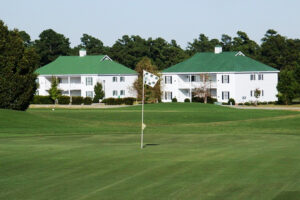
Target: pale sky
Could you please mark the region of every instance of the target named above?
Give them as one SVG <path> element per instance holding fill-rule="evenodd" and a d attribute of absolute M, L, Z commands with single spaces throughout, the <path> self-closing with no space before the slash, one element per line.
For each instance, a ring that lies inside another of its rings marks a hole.
<path fill-rule="evenodd" d="M 266 31 L 271 28 L 283 35 L 292 38 L 300 38 L 300 0 L 294 0 L 188 0 L 76 0 L 0 0 L 0 19 L 3 20 L 10 29 L 17 28 L 20 30 L 25 30 L 30 35 L 33 40 L 38 38 L 38 36 L 43 30 L 51 28 L 69 38 L 72 46 L 79 45 L 82 34 L 86 33 L 98 38 L 104 42 L 104 45 L 111 46 L 118 39 L 125 35 L 139 35 L 144 38 L 152 37 L 153 38 L 161 37 L 169 41 L 174 38 L 183 48 L 201 33 L 205 34 L 211 38 L 220 38 L 223 33 L 227 34 L 231 36 L 235 36 L 237 31 L 241 30 L 247 33 L 249 37 L 259 43 Z"/>

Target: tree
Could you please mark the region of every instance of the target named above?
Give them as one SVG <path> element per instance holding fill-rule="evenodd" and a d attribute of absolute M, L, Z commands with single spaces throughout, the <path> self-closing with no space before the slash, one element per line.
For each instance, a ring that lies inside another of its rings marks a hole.
<path fill-rule="evenodd" d="M 230 35 L 223 34 L 221 38 L 221 40 L 222 46 L 224 51 L 231 51 L 233 43 L 232 41 L 232 37 L 228 36 Z"/>
<path fill-rule="evenodd" d="M 26 48 L 18 30 L 10 31 L 3 21 L 0 20 L 0 87 L 0 108 L 12 109 L 17 110 L 26 110 L 30 103 L 36 90 L 36 85 L 35 81 L 37 77 L 34 73 L 38 66 L 38 56 L 33 48 Z"/>
<path fill-rule="evenodd" d="M 32 46 L 32 43 L 30 35 L 24 31 L 20 31 L 19 33 L 21 38 L 22 38 L 23 41 L 26 48 L 27 47 Z"/>
<path fill-rule="evenodd" d="M 48 92 L 50 96 L 51 99 L 54 100 L 55 104 L 57 103 L 57 99 L 61 96 L 61 90 L 58 89 L 58 79 L 56 77 L 52 77 L 51 82 L 51 87 L 49 91 Z"/>
<path fill-rule="evenodd" d="M 87 34 L 83 34 L 83 36 L 81 38 L 81 43 L 78 47 L 78 49 L 79 49 L 83 48 L 87 50 L 87 54 L 89 55 L 93 55 L 106 54 L 107 52 L 107 48 L 105 47 L 104 46 L 102 41 L 92 36 Z M 78 54 L 78 51 L 75 53 Z"/>
<path fill-rule="evenodd" d="M 200 76 L 202 80 L 202 84 L 201 84 L 202 86 L 200 87 L 195 89 L 194 91 L 194 95 L 196 96 L 204 99 L 204 103 L 206 104 L 207 102 L 207 98 L 211 96 L 210 91 L 210 76 L 207 74 L 201 74 Z"/>
<path fill-rule="evenodd" d="M 133 36 L 129 37 L 128 35 L 124 35 L 121 39 L 117 40 L 113 46 L 111 48 L 109 54 L 112 59 L 132 69 L 134 69 L 134 68 L 141 59 L 146 56 L 149 56 L 150 50 L 149 52 L 149 47 L 146 40 L 142 38 L 139 36 Z"/>
<path fill-rule="evenodd" d="M 159 76 L 157 69 L 158 68 L 154 65 L 152 63 L 150 59 L 146 57 L 143 57 L 138 63 L 135 70 L 137 71 L 138 75 L 138 79 L 135 81 L 133 85 L 133 89 L 137 92 L 138 96 L 138 99 L 142 99 L 143 79 L 143 70 L 145 70 L 156 75 L 157 76 Z M 153 88 L 149 86 L 145 85 L 145 101 L 148 102 L 157 102 L 161 100 L 161 93 L 160 82 L 159 80 Z"/>
<path fill-rule="evenodd" d="M 240 51 L 244 53 L 246 55 L 250 57 L 255 59 L 259 56 L 260 52 L 260 47 L 255 41 L 251 40 L 250 39 L 246 33 L 241 31 L 238 31 L 237 33 L 237 37 L 234 37 L 232 44 L 231 50 L 234 51 Z"/>
<path fill-rule="evenodd" d="M 63 35 L 58 33 L 51 29 L 47 29 L 42 32 L 39 36 L 39 40 L 36 40 L 35 43 L 34 47 L 35 47 L 40 57 L 40 65 L 43 66 L 55 60 L 58 56 L 63 55 L 69 55 L 70 51 L 70 43 L 68 38 L 67 38 Z"/>
<path fill-rule="evenodd" d="M 260 91 L 257 87 L 254 91 L 254 96 L 256 99 L 255 105 L 257 106 L 258 102 L 258 98 L 259 98 L 261 94 L 261 89 Z"/>
<path fill-rule="evenodd" d="M 279 97 L 279 101 L 283 101 L 286 105 L 291 103 L 293 99 L 294 98 L 295 98 L 298 91 L 298 89 L 300 86 L 296 80 L 294 75 L 293 71 L 286 69 L 284 70 L 282 70 L 279 74 L 279 81 L 277 87 L 278 91 L 280 92 Z"/>
<path fill-rule="evenodd" d="M 98 82 L 97 83 L 94 87 L 94 91 L 95 95 L 93 99 L 94 104 L 95 103 L 99 103 L 99 100 L 104 98 L 105 94 L 102 88 L 102 84 Z"/>
<path fill-rule="evenodd" d="M 189 41 L 188 45 L 187 50 L 191 55 L 197 52 L 212 52 L 214 51 L 214 47 L 221 44 L 218 39 L 215 39 L 209 40 L 209 38 L 203 34 L 200 34 L 198 38 L 199 39 L 194 39 L 194 40 L 191 44 Z"/>

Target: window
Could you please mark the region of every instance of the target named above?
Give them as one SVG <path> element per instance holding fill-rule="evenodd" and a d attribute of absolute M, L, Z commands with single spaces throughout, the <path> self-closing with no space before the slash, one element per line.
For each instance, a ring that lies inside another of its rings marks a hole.
<path fill-rule="evenodd" d="M 172 76 L 165 76 L 165 84 L 172 84 Z"/>
<path fill-rule="evenodd" d="M 125 77 L 120 77 L 120 82 L 125 82 Z"/>
<path fill-rule="evenodd" d="M 118 94 L 117 90 L 113 90 L 113 96 L 118 96 Z"/>
<path fill-rule="evenodd" d="M 252 97 L 254 92 L 251 90 L 250 93 L 251 98 Z"/>
<path fill-rule="evenodd" d="M 172 92 L 165 92 L 165 100 L 172 100 Z"/>
<path fill-rule="evenodd" d="M 229 83 L 229 75 L 222 75 L 222 83 Z"/>
<path fill-rule="evenodd" d="M 191 76 L 191 81 L 194 82 L 196 82 L 196 76 L 194 75 Z"/>
<path fill-rule="evenodd" d="M 90 97 L 93 98 L 93 91 L 86 91 L 86 97 Z"/>
<path fill-rule="evenodd" d="M 230 95 L 228 91 L 223 91 L 222 94 L 222 99 L 224 100 L 228 100 L 230 97 Z"/>
<path fill-rule="evenodd" d="M 259 74 L 258 76 L 258 80 L 264 80 L 263 74 Z"/>
<path fill-rule="evenodd" d="M 250 76 L 250 80 L 255 80 L 256 79 L 255 74 L 251 74 Z"/>
<path fill-rule="evenodd" d="M 86 77 L 86 85 L 88 86 L 89 85 L 93 85 L 93 81 L 92 77 Z"/>
<path fill-rule="evenodd" d="M 125 90 L 120 90 L 120 95 L 125 95 Z"/>
<path fill-rule="evenodd" d="M 62 78 L 57 78 L 58 83 L 62 83 Z"/>
<path fill-rule="evenodd" d="M 112 77 L 113 82 L 117 82 L 117 77 Z"/>
<path fill-rule="evenodd" d="M 261 96 L 264 96 L 264 90 L 261 90 Z"/>

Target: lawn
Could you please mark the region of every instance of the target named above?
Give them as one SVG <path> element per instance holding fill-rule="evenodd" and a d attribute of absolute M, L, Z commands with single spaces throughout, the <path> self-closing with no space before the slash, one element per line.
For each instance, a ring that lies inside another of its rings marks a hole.
<path fill-rule="evenodd" d="M 145 104 L 145 143 L 147 144 L 143 150 L 139 149 L 141 106 L 110 109 L 82 109 L 74 110 L 60 109 L 53 111 L 49 109 L 30 109 L 25 112 L 6 110 L 0 110 L 0 199 L 8 200 L 13 199 L 49 199 L 53 200 L 116 199 L 126 200 L 141 199 L 209 199 L 227 200 L 248 199 L 278 200 L 297 199 L 300 195 L 300 112 L 280 110 L 242 110 L 225 107 L 193 103 Z"/>

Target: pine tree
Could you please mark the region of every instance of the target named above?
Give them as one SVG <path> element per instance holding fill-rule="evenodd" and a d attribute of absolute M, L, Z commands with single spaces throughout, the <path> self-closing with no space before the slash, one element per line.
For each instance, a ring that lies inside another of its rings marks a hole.
<path fill-rule="evenodd" d="M 32 99 L 37 87 L 35 80 L 36 80 L 37 76 L 34 72 L 38 66 L 38 56 L 35 52 L 33 48 L 30 47 L 26 48 L 18 30 L 9 31 L 7 26 L 5 26 L 3 21 L 0 20 L 0 108 L 12 109 L 19 110 L 26 110 L 28 107 Z"/>

